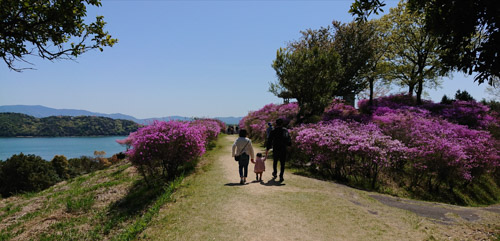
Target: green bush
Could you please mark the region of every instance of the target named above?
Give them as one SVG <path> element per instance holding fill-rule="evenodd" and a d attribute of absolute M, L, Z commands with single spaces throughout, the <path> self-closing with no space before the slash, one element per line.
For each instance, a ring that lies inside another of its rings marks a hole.
<path fill-rule="evenodd" d="M 57 155 L 52 159 L 51 164 L 52 166 L 58 175 L 61 180 L 65 180 L 69 178 L 69 163 L 66 157 L 62 155 Z"/>
<path fill-rule="evenodd" d="M 69 174 L 70 177 L 74 177 L 89 173 L 98 170 L 102 169 L 105 167 L 99 161 L 94 158 L 89 157 L 85 156 L 82 156 L 78 158 L 72 158 L 68 160 L 68 164 Z"/>
<path fill-rule="evenodd" d="M 49 187 L 56 183 L 59 179 L 56 172 L 50 163 L 44 160 L 40 156 L 30 155 L 26 155 L 22 154 L 14 155 L 1 164 L 0 177 L 0 193 L 3 197 L 7 197 L 17 193 L 30 192 L 37 192 Z"/>

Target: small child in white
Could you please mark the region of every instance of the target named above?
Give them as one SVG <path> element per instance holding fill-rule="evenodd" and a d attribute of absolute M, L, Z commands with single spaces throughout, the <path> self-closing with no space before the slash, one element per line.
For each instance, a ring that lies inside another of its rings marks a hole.
<path fill-rule="evenodd" d="M 257 153 L 256 157 L 257 156 L 255 161 L 252 162 L 256 165 L 254 167 L 254 171 L 256 174 L 256 180 L 258 181 L 262 181 L 262 174 L 265 170 L 265 160 L 267 159 L 267 155 L 266 157 L 263 157 L 262 153 Z"/>

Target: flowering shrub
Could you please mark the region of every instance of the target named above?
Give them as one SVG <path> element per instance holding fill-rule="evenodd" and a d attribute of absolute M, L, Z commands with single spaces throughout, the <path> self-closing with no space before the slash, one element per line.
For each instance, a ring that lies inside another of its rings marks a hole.
<path fill-rule="evenodd" d="M 495 193 L 486 190 L 495 190 L 500 183 L 500 141 L 492 137 L 500 127 L 498 114 L 489 110 L 488 106 L 472 101 L 455 101 L 449 104 L 434 103 L 424 100 L 422 105 L 416 105 L 416 98 L 401 94 L 374 99 L 374 107 L 368 107 L 368 100 L 361 100 L 358 104 L 362 113 L 336 99 L 325 110 L 321 122 L 293 127 L 290 131 L 292 138 L 291 160 L 296 164 L 310 164 L 313 169 L 336 179 L 352 181 L 359 184 L 369 180 L 374 188 L 375 184 L 392 180 L 401 187 L 415 194 L 424 196 L 428 193 L 445 193 L 444 200 L 461 203 L 468 203 L 459 194 L 465 192 L 481 203 L 485 201 L 478 197 L 485 193 Z M 279 106 L 270 104 L 257 111 L 249 113 L 240 123 L 240 127 L 248 129 L 252 138 L 262 139 L 265 135 L 266 123 L 274 121 L 278 117 L 290 120 L 297 115 L 298 106 L 288 106 L 289 119 L 280 111 Z M 492 194 L 486 199 L 497 200 L 499 194 Z M 489 182 L 492 176 L 496 184 Z"/>
<path fill-rule="evenodd" d="M 384 135 L 378 127 L 374 124 L 365 124 L 354 122 L 348 122 L 340 120 L 334 120 L 329 122 L 322 122 L 315 124 L 302 125 L 292 130 L 292 135 L 295 147 L 304 153 L 310 156 L 313 164 L 318 166 L 319 168 L 337 178 L 345 179 L 349 176 L 360 177 L 365 177 L 371 179 L 371 184 L 374 188 L 378 176 L 381 171 L 386 168 L 398 166 L 398 162 L 406 160 L 405 152 L 408 152 L 407 148 L 398 141 L 392 139 L 388 136 Z"/>
<path fill-rule="evenodd" d="M 322 120 L 324 121 L 328 121 L 336 119 L 345 120 L 353 120 L 360 121 L 364 118 L 363 117 L 359 112 L 359 111 L 352 106 L 344 104 L 344 100 L 334 99 L 330 105 L 326 108 L 322 116 Z"/>
<path fill-rule="evenodd" d="M 171 180 L 177 176 L 179 167 L 198 158 L 205 152 L 206 134 L 207 128 L 202 128 L 197 124 L 192 125 L 188 122 L 174 121 L 162 122 L 156 121 L 152 124 L 141 128 L 129 136 L 132 148 L 127 151 L 130 160 L 134 164 L 149 183 L 154 183 L 163 179 Z"/>
<path fill-rule="evenodd" d="M 436 189 L 442 184 L 446 184 L 451 188 L 457 184 L 471 181 L 488 171 L 499 166 L 500 157 L 498 151 L 495 147 L 495 141 L 488 132 L 469 129 L 465 126 L 451 123 L 445 120 L 430 116 L 428 111 L 416 108 L 411 108 L 395 110 L 387 108 L 378 108 L 373 114 L 373 121 L 379 125 L 385 134 L 404 143 L 410 150 L 412 164 L 407 166 L 407 172 L 412 175 L 412 185 L 418 185 L 426 180 L 430 190 Z"/>
<path fill-rule="evenodd" d="M 250 138 L 261 140 L 265 139 L 266 135 L 266 130 L 268 122 L 274 123 L 276 119 L 280 118 L 284 120 L 285 124 L 293 124 L 293 120 L 297 115 L 299 110 L 298 103 L 292 103 L 279 105 L 271 104 L 266 105 L 259 110 L 251 112 L 246 116 L 239 122 L 239 127 L 242 129 L 246 129 L 248 133 Z"/>
<path fill-rule="evenodd" d="M 498 119 L 493 116 L 489 114 L 490 108 L 487 106 L 473 100 L 471 101 L 460 101 L 456 100 L 452 104 L 447 106 L 437 113 L 444 118 L 452 122 L 468 126 L 475 129 L 487 129 L 489 126 L 494 125 L 498 126 Z"/>
<path fill-rule="evenodd" d="M 207 144 L 212 141 L 216 140 L 218 136 L 225 127 L 225 124 L 220 121 L 219 121 L 212 119 L 198 119 L 191 122 L 190 121 L 190 125 L 200 129 L 201 130 L 202 130 L 203 135 L 203 139 L 207 140 L 206 143 Z"/>
<path fill-rule="evenodd" d="M 435 116 L 446 119 L 451 122 L 467 126 L 474 129 L 480 129 L 485 130 L 491 126 L 499 126 L 499 120 L 495 115 L 490 113 L 490 108 L 483 104 L 473 100 L 469 101 L 463 101 L 457 100 L 450 103 L 452 104 L 447 104 L 435 103 L 429 100 L 424 100 L 422 105 L 417 106 L 415 97 L 410 96 L 403 94 L 398 94 L 374 99 L 372 110 L 375 111 L 379 108 L 402 109 L 407 109 L 410 107 L 421 108 L 430 111 Z M 369 113 L 368 99 L 358 101 L 358 108 L 364 113 Z"/>
<path fill-rule="evenodd" d="M 373 108 L 381 107 L 385 107 L 393 109 L 397 109 L 412 106 L 416 106 L 416 98 L 412 96 L 405 94 L 394 94 L 396 95 L 391 95 L 373 99 Z M 358 100 L 358 107 L 362 113 L 370 113 L 369 99 Z M 424 106 L 425 105 L 433 102 L 426 100 L 422 100 Z"/>

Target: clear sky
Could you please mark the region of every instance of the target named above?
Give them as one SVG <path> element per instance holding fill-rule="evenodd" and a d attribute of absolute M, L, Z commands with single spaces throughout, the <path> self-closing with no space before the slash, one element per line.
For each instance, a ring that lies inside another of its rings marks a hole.
<path fill-rule="evenodd" d="M 107 23 L 106 30 L 120 40 L 113 48 L 105 48 L 104 52 L 94 51 L 84 54 L 75 61 L 62 60 L 53 62 L 37 59 L 30 59 L 38 70 L 27 70 L 21 73 L 8 70 L 4 63 L 0 61 L 0 105 L 42 105 L 54 108 L 82 109 L 102 113 L 121 113 L 143 118 L 177 115 L 191 117 L 209 117 L 242 116 L 269 103 L 281 103 L 280 99 L 268 92 L 269 83 L 277 80 L 271 65 L 277 49 L 300 37 L 299 31 L 329 25 L 333 19 L 348 23 L 353 19 L 348 10 L 353 0 L 295 1 L 238 0 L 212 1 L 163 1 L 103 0 L 102 8 L 89 8 L 88 17 L 103 15 Z M 456 72 L 453 79 L 444 79 L 443 88 L 437 91 L 428 91 L 432 100 L 439 101 L 444 93 L 452 97 L 458 89 L 467 89 L 477 100 L 487 97 L 484 92 L 485 84 L 478 87 L 472 78 Z M 395 6 L 397 1 L 386 1 L 388 6 Z"/>

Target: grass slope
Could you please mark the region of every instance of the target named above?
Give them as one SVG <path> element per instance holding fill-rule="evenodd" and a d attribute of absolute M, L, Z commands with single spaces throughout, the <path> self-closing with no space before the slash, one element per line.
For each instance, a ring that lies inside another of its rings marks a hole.
<path fill-rule="evenodd" d="M 166 187 L 154 189 L 149 187 L 131 164 L 127 162 L 122 162 L 109 168 L 78 177 L 58 184 L 48 189 L 38 193 L 19 195 L 0 200 L 0 240 L 132 240 L 147 227 L 163 205 L 171 200 L 172 193 L 182 184 L 183 176 L 178 178 Z M 206 155 L 210 155 L 211 151 L 208 151 Z"/>

